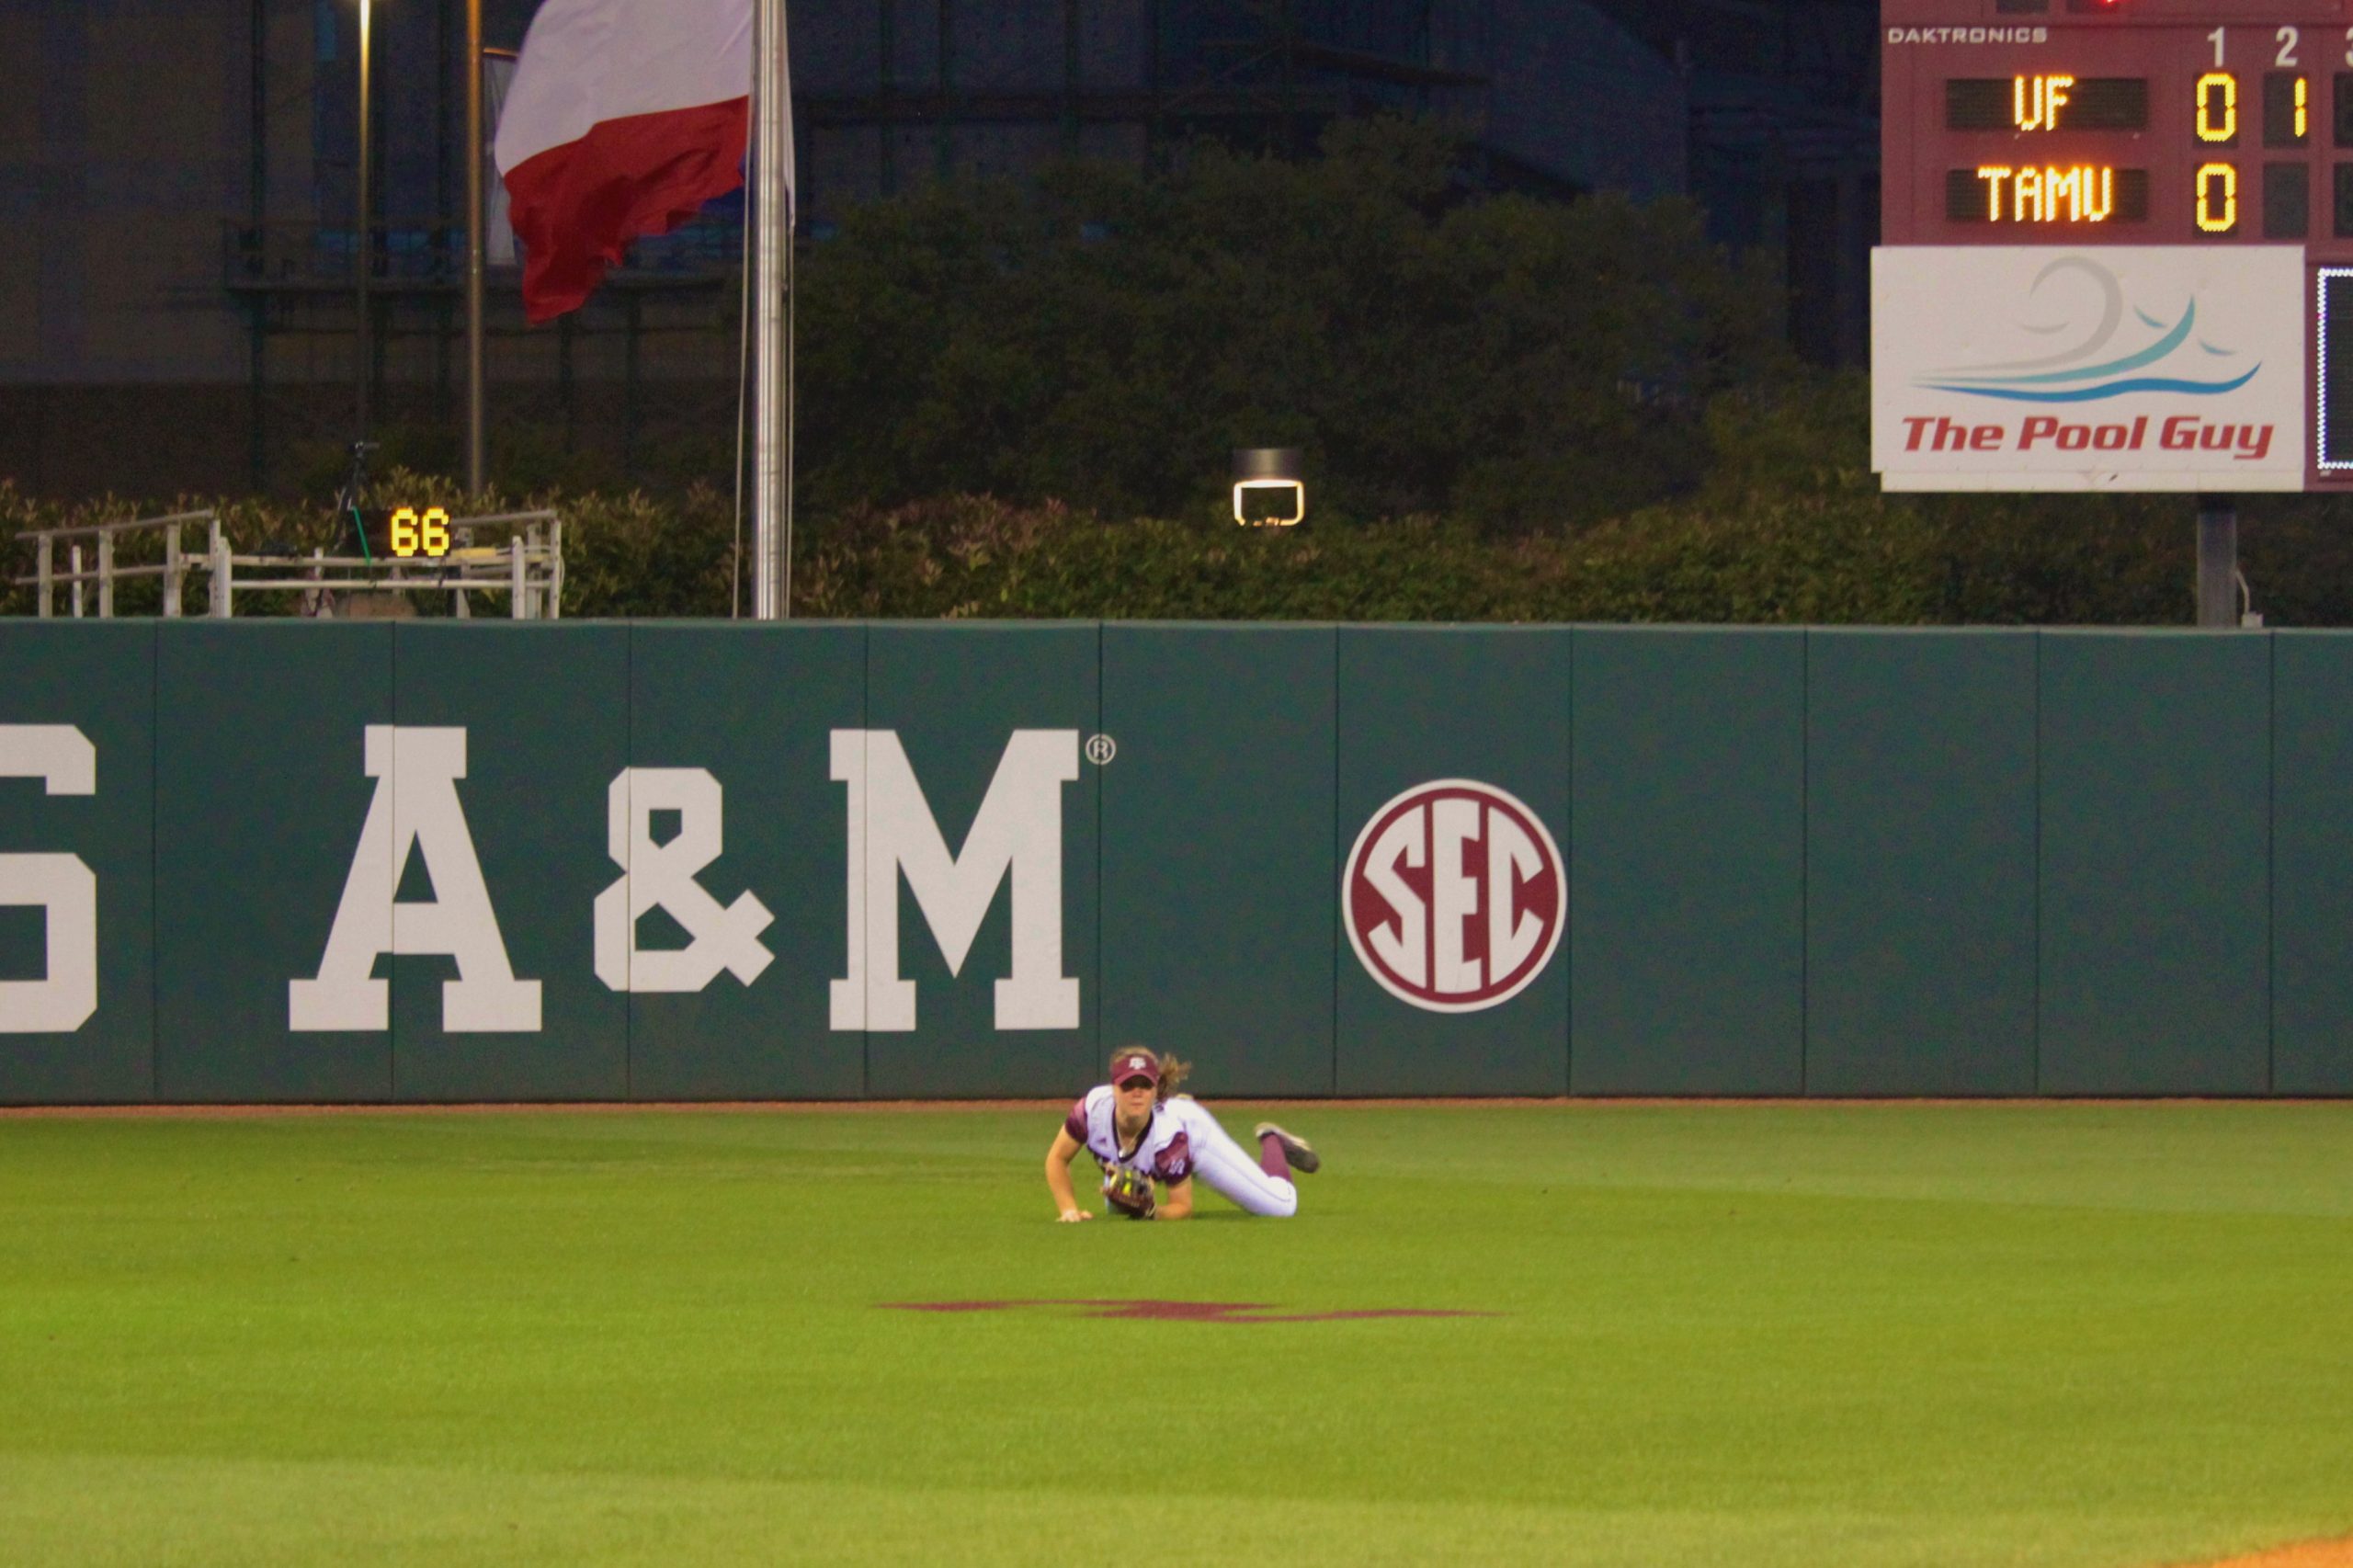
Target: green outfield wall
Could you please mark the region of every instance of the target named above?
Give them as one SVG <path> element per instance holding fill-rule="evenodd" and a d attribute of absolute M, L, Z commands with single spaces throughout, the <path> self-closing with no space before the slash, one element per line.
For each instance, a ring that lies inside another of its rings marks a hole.
<path fill-rule="evenodd" d="M 0 1104 L 1055 1096 L 1083 1089 L 1113 1043 L 1140 1040 L 1195 1061 L 1203 1092 L 1233 1095 L 2347 1095 L 2353 1082 L 2353 634 L 1029 624 L 257 624 L 0 622 Z"/>

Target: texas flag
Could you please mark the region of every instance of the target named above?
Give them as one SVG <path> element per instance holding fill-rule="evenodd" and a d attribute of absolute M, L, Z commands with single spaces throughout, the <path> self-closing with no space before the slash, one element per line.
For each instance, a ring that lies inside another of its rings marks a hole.
<path fill-rule="evenodd" d="M 754 25 L 754 0 L 545 0 L 528 30 L 496 130 L 494 158 L 510 197 L 512 227 L 527 249 L 523 292 L 529 320 L 537 324 L 579 307 L 635 237 L 667 233 L 693 216 L 704 203 L 740 186 L 749 126 Z"/>

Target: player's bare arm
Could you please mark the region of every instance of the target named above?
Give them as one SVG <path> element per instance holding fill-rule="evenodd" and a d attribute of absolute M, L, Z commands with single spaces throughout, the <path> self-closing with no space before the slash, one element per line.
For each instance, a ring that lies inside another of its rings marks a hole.
<path fill-rule="evenodd" d="M 1156 1207 L 1154 1218 L 1161 1221 L 1179 1221 L 1188 1218 L 1193 1210 L 1193 1178 L 1188 1176 L 1182 1180 L 1169 1186 L 1166 1196 Z"/>
<path fill-rule="evenodd" d="M 1091 1220 L 1094 1215 L 1078 1206 L 1070 1175 L 1070 1165 L 1084 1147 L 1065 1130 L 1059 1130 L 1045 1160 L 1046 1182 L 1056 1204 L 1059 1222 L 1076 1222 Z"/>

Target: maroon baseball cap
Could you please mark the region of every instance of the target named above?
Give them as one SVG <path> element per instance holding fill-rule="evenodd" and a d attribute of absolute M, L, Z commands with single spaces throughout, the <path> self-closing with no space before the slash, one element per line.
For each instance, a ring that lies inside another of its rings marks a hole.
<path fill-rule="evenodd" d="M 1123 1085 L 1131 1079 L 1142 1077 L 1156 1087 L 1160 1080 L 1160 1071 L 1154 1059 L 1148 1053 L 1141 1051 L 1127 1051 L 1114 1058 L 1112 1080 L 1115 1085 Z"/>

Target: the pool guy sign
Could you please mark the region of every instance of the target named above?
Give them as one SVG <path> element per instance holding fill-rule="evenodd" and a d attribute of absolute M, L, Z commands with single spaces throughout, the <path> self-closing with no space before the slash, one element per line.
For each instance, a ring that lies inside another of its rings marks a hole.
<path fill-rule="evenodd" d="M 2307 479 L 2305 269 L 2299 247 L 2236 247 L 2220 251 L 2181 247 L 1886 247 L 1874 252 L 1873 464 L 1890 491 L 2302 491 Z"/>

